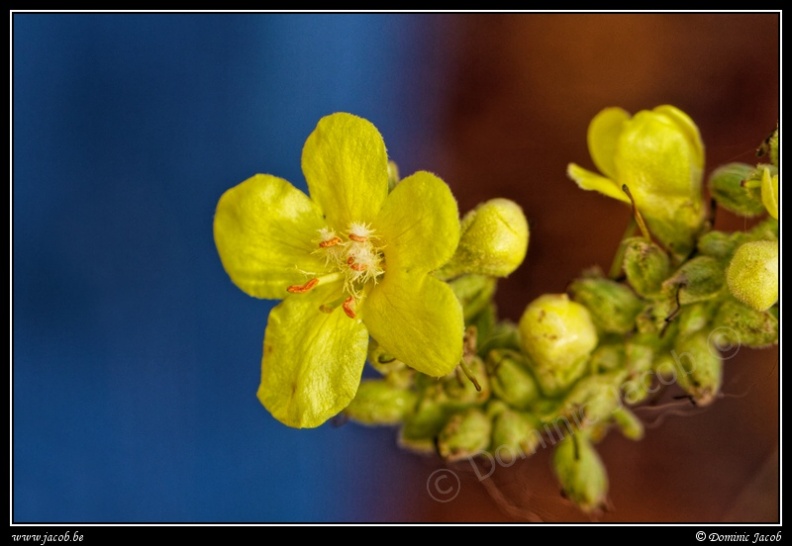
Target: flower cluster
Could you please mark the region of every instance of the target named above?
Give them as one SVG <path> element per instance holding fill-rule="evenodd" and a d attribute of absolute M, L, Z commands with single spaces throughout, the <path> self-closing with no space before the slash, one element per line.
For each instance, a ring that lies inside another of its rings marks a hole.
<path fill-rule="evenodd" d="M 528 304 L 518 324 L 498 319 L 493 299 L 497 279 L 514 272 L 526 255 L 530 230 L 520 207 L 511 201 L 496 198 L 478 206 L 461 220 L 448 186 L 434 175 L 421 171 L 400 181 L 389 165 L 382 137 L 370 122 L 346 113 L 323 117 L 305 144 L 301 161 L 311 197 L 277 177 L 258 174 L 226 192 L 218 202 L 213 234 L 223 265 L 234 283 L 251 296 L 284 300 L 271 311 L 265 335 L 259 399 L 275 418 L 293 427 L 316 427 L 342 410 L 349 419 L 368 425 L 399 425 L 402 447 L 435 453 L 450 462 L 494 452 L 502 460 L 528 457 L 540 448 L 554 447 L 553 467 L 564 494 L 586 512 L 595 512 L 607 505 L 608 476 L 595 446 L 613 426 L 633 441 L 643 437 L 643 424 L 630 409 L 672 379 L 693 404 L 706 406 L 719 397 L 724 363 L 718 348 L 736 344 L 759 348 L 778 342 L 778 131 L 762 147 L 771 162 L 754 166 L 733 163 L 714 170 L 708 181 L 711 194 L 721 207 L 746 217 L 768 216 L 746 231 L 725 234 L 704 222 L 707 212 L 702 192 L 704 152 L 698 128 L 685 113 L 669 105 L 631 115 L 619 108 L 607 108 L 595 116 L 588 129 L 589 150 L 600 175 L 570 163 L 567 173 L 582 189 L 595 190 L 630 205 L 642 236 L 625 236 L 608 277 L 595 267 L 570 283 L 565 294 L 544 294 Z M 383 377 L 359 382 L 366 359 Z"/>

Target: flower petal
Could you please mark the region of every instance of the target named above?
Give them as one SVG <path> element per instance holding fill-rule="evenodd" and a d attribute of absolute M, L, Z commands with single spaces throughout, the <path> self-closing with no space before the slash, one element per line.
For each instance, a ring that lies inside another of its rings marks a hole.
<path fill-rule="evenodd" d="M 587 139 L 590 154 L 595 164 L 601 173 L 612 179 L 619 179 L 614 161 L 614 155 L 616 150 L 618 138 L 624 127 L 624 123 L 630 119 L 630 114 L 623 109 L 616 107 L 604 108 L 593 118 L 588 129 Z"/>
<path fill-rule="evenodd" d="M 286 289 L 289 285 L 305 283 L 305 272 L 318 274 L 325 271 L 325 263 L 313 253 L 317 247 L 316 239 L 318 230 L 325 225 L 318 207 L 303 193 L 284 180 L 273 176 L 258 174 L 226 191 L 219 200 L 214 220 L 214 240 L 224 267 L 234 283 L 247 294 L 261 298 L 279 299 L 287 296 Z"/>
<path fill-rule="evenodd" d="M 704 148 L 701 136 L 698 128 L 691 118 L 685 113 L 674 106 L 665 105 L 654 108 L 654 112 L 661 114 L 672 120 L 677 127 L 686 135 L 690 145 L 693 149 L 694 162 L 699 169 L 703 169 L 704 161 Z"/>
<path fill-rule="evenodd" d="M 408 273 L 402 270 L 388 270 L 382 282 L 373 288 L 363 303 L 363 316 L 369 332 L 386 351 L 412 368 L 431 376 L 442 376 L 455 369 L 462 356 L 462 342 L 464 327 L 462 307 L 451 289 L 447 284 L 421 272 Z"/>
<path fill-rule="evenodd" d="M 629 204 L 630 200 L 624 192 L 614 181 L 582 168 L 572 162 L 567 169 L 567 175 L 578 184 L 581 189 L 588 190 L 594 190 L 605 195 Z"/>
<path fill-rule="evenodd" d="M 217 204 L 214 221 L 214 238 L 223 266 L 233 282 L 247 294 L 260 298 L 280 299 L 286 296 L 286 288 L 290 285 L 303 283 L 307 280 L 305 273 L 318 274 L 325 271 L 325 263 L 315 254 L 318 231 L 325 224 L 317 207 L 305 194 L 281 178 L 263 174 L 257 174 L 225 192 Z"/>
<path fill-rule="evenodd" d="M 261 381 L 257 397 L 276 419 L 289 426 L 299 428 L 317 427 L 346 407 L 356 394 L 366 357 L 368 344 L 368 334 L 361 320 L 348 318 L 339 307 L 328 313 L 319 310 L 319 307 L 332 291 L 340 291 L 340 285 L 332 285 L 323 289 L 319 288 L 309 294 L 290 296 L 273 309 L 269 317 L 264 342 Z"/>
<path fill-rule="evenodd" d="M 306 141 L 302 154 L 302 167 L 312 199 L 320 206 L 330 226 L 339 231 L 346 230 L 352 222 L 369 223 L 375 218 L 388 194 L 388 162 L 384 141 L 375 126 L 365 119 L 346 113 L 337 113 L 322 118 Z"/>
<path fill-rule="evenodd" d="M 431 173 L 420 171 L 402 180 L 389 195 L 373 225 L 385 243 L 384 252 L 388 269 L 414 269 L 428 271 L 436 269 L 448 261 L 453 255 L 459 242 L 460 232 L 460 224 L 457 204 L 447 184 Z"/>

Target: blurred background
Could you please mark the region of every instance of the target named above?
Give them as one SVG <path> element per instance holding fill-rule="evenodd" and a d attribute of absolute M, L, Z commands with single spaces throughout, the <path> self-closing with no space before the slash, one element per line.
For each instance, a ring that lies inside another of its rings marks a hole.
<path fill-rule="evenodd" d="M 710 168 L 728 161 L 755 162 L 754 149 L 775 126 L 779 115 L 779 14 L 390 14 L 386 15 L 166 14 L 14 14 L 11 19 L 13 36 L 12 325 L 12 520 L 20 522 L 267 522 L 388 521 L 589 521 L 560 497 L 549 466 L 549 449 L 481 480 L 469 463 L 450 467 L 460 478 L 457 497 L 438 503 L 427 492 L 427 481 L 444 463 L 398 449 L 396 431 L 330 423 L 314 430 L 293 431 L 273 420 L 256 399 L 263 333 L 271 303 L 249 298 L 231 284 L 217 257 L 211 230 L 214 207 L 222 192 L 258 171 L 277 175 L 305 188 L 300 168 L 301 147 L 321 115 L 346 110 L 371 120 L 379 128 L 403 175 L 425 168 L 449 182 L 464 212 L 489 197 L 509 197 L 522 205 L 532 226 L 527 262 L 498 287 L 501 316 L 517 320 L 525 304 L 544 292 L 561 292 L 582 269 L 597 264 L 607 268 L 630 215 L 626 206 L 579 189 L 564 174 L 570 160 L 592 168 L 585 142 L 588 122 L 602 107 L 618 105 L 632 112 L 668 103 L 684 109 L 700 126 Z M 682 405 L 639 413 L 649 427 L 644 441 L 633 443 L 612 433 L 599 447 L 611 475 L 611 509 L 600 521 L 778 521 L 779 490 L 779 351 L 741 349 L 728 356 L 723 398 L 705 411 Z M 718 212 L 717 228 L 746 228 L 745 221 Z"/>

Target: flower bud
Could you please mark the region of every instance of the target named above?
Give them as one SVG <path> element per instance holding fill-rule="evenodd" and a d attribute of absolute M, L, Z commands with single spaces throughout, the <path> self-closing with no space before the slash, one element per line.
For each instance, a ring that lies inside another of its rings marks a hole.
<path fill-rule="evenodd" d="M 497 198 L 481 204 L 464 217 L 461 224 L 461 235 L 459 245 L 455 254 L 451 261 L 439 271 L 438 276 L 448 278 L 467 273 L 499 277 L 505 277 L 517 269 L 524 259 L 526 254 L 529 240 L 529 227 L 521 207 L 509 199 Z"/>
<path fill-rule="evenodd" d="M 573 434 L 565 437 L 558 445 L 554 453 L 553 462 L 555 473 L 561 485 L 563 494 L 586 512 L 590 512 L 600 509 L 604 506 L 608 488 L 608 482 L 606 470 L 599 456 L 588 438 L 583 434 Z"/>
<path fill-rule="evenodd" d="M 589 311 L 594 323 L 601 332 L 625 334 L 633 330 L 635 326 L 635 319 L 643 306 L 641 300 L 625 285 L 600 277 L 578 279 L 573 282 L 568 290 L 572 298 L 586 307 Z"/>
<path fill-rule="evenodd" d="M 355 397 L 343 413 L 353 420 L 365 425 L 393 425 L 401 422 L 407 414 L 411 412 L 415 405 L 417 397 L 413 392 L 395 387 L 384 380 L 366 380 L 361 382 Z"/>
<path fill-rule="evenodd" d="M 658 246 L 643 238 L 636 237 L 625 240 L 624 261 L 623 266 L 628 282 L 639 295 L 646 297 L 653 295 L 660 291 L 662 282 L 670 275 L 670 261 L 668 255 Z"/>
<path fill-rule="evenodd" d="M 761 199 L 761 193 L 758 188 L 743 183 L 753 176 L 756 169 L 750 165 L 739 163 L 730 163 L 717 168 L 711 175 L 709 181 L 710 193 L 720 206 L 740 216 L 749 217 L 757 216 L 764 213 L 765 209 Z"/>
<path fill-rule="evenodd" d="M 778 318 L 772 312 L 774 308 L 769 311 L 759 311 L 736 300 L 730 298 L 722 304 L 715 315 L 714 324 L 717 335 L 716 343 L 720 346 L 744 346 L 754 348 L 761 348 L 778 343 L 779 327 Z"/>
<path fill-rule="evenodd" d="M 623 373 L 615 373 L 586 376 L 576 383 L 564 400 L 564 415 L 571 418 L 577 428 L 585 429 L 593 425 L 605 423 L 609 420 L 614 410 L 622 405 L 619 386 Z"/>
<path fill-rule="evenodd" d="M 720 231 L 713 230 L 700 237 L 697 246 L 700 254 L 718 259 L 724 259 L 730 256 L 734 251 L 739 241 L 742 232 L 728 234 Z"/>
<path fill-rule="evenodd" d="M 675 362 L 676 381 L 685 392 L 689 394 L 697 405 L 702 406 L 708 405 L 715 400 L 720 388 L 722 379 L 722 360 L 717 350 L 712 344 L 706 332 L 698 332 L 694 334 L 677 338 L 672 356 Z"/>
<path fill-rule="evenodd" d="M 644 400 L 648 396 L 652 380 L 651 367 L 656 352 L 646 335 L 639 335 L 627 342 L 625 352 L 627 357 L 626 361 L 627 377 L 621 386 L 621 391 L 624 401 L 629 404 L 636 404 Z"/>
<path fill-rule="evenodd" d="M 588 358 L 598 342 L 597 332 L 588 310 L 581 304 L 571 301 L 566 294 L 557 295 L 548 294 L 539 297 L 528 305 L 519 322 L 520 337 L 525 352 L 531 357 L 530 364 L 545 393 L 551 396 L 559 393 L 567 388 L 583 373 Z"/>
<path fill-rule="evenodd" d="M 536 381 L 526 366 L 525 360 L 520 353 L 508 350 L 493 350 L 487 356 L 487 370 L 491 381 L 492 389 L 497 397 L 514 408 L 522 410 L 527 410 L 540 395 Z"/>
<path fill-rule="evenodd" d="M 471 408 L 463 412 L 453 414 L 438 435 L 437 446 L 439 455 L 450 462 L 471 458 L 485 450 L 490 444 L 492 428 L 490 418 L 480 408 Z"/>
<path fill-rule="evenodd" d="M 480 358 L 474 357 L 468 365 L 469 373 L 475 378 L 479 385 L 480 389 L 478 390 L 472 381 L 457 369 L 443 379 L 441 383 L 448 400 L 447 404 L 457 407 L 461 407 L 473 404 L 478 404 L 482 403 L 488 399 L 490 395 L 490 382 L 485 365 Z"/>
<path fill-rule="evenodd" d="M 623 406 L 616 409 L 613 413 L 613 417 L 614 421 L 626 438 L 637 441 L 643 438 L 644 432 L 644 428 L 643 424 L 634 413 L 625 407 Z"/>
<path fill-rule="evenodd" d="M 615 343 L 613 344 L 602 344 L 593 351 L 590 360 L 590 368 L 593 373 L 603 373 L 618 370 L 624 367 L 626 359 L 624 343 Z"/>
<path fill-rule="evenodd" d="M 779 272 L 778 255 L 778 241 L 756 241 L 745 243 L 739 247 L 732 258 L 726 276 L 728 287 L 734 297 L 758 311 L 768 310 L 778 299 Z"/>
<path fill-rule="evenodd" d="M 670 295 L 678 290 L 677 296 L 679 304 L 683 305 L 712 299 L 719 295 L 724 285 L 723 265 L 716 259 L 706 256 L 699 256 L 688 261 L 677 270 L 672 277 L 663 283 L 663 288 Z"/>
<path fill-rule="evenodd" d="M 542 440 L 539 421 L 529 413 L 519 412 L 506 407 L 497 413 L 493 419 L 491 450 L 501 463 L 509 463 L 515 459 L 531 455 L 535 452 Z"/>
<path fill-rule="evenodd" d="M 453 411 L 445 402 L 446 397 L 441 385 L 435 382 L 423 391 L 413 412 L 405 416 L 404 423 L 400 433 L 399 444 L 414 451 L 427 452 L 433 452 L 435 448 L 435 439 L 449 418 Z"/>

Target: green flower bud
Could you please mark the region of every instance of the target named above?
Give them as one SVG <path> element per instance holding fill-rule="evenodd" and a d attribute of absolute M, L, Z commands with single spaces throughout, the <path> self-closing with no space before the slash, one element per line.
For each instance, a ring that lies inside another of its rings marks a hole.
<path fill-rule="evenodd" d="M 365 380 L 360 383 L 356 396 L 345 410 L 344 414 L 353 420 L 365 425 L 393 425 L 401 422 L 407 414 L 413 410 L 417 397 L 413 392 L 395 387 L 384 380 Z"/>
<path fill-rule="evenodd" d="M 737 233 L 729 234 L 719 231 L 710 231 L 699 238 L 698 247 L 700 254 L 721 260 L 730 257 L 739 242 L 739 238 L 742 233 Z"/>
<path fill-rule="evenodd" d="M 400 445 L 415 451 L 428 452 L 435 452 L 435 439 L 453 412 L 452 408 L 445 404 L 446 397 L 441 385 L 435 382 L 424 390 L 415 408 L 414 412 L 405 416 L 400 435 Z"/>
<path fill-rule="evenodd" d="M 461 225 L 461 237 L 456 253 L 449 263 L 441 269 L 438 275 L 442 278 L 451 278 L 461 274 L 469 273 L 500 277 L 508 276 L 521 264 L 526 255 L 529 239 L 529 227 L 523 212 L 519 205 L 507 199 L 497 198 L 481 204 L 463 218 Z"/>
<path fill-rule="evenodd" d="M 720 167 L 711 174 L 709 181 L 710 193 L 722 207 L 740 216 L 747 217 L 757 216 L 764 213 L 765 209 L 763 205 L 759 188 L 749 186 L 743 183 L 754 175 L 755 168 L 749 165 L 741 163 L 730 163 Z"/>
<path fill-rule="evenodd" d="M 517 458 L 521 458 L 533 454 L 542 441 L 539 421 L 529 413 L 520 412 L 506 408 L 494 415 L 493 421 L 492 440 L 491 444 L 494 455 L 503 463 L 508 463 Z"/>
<path fill-rule="evenodd" d="M 670 272 L 670 261 L 668 255 L 658 246 L 642 238 L 634 237 L 624 241 L 624 259 L 623 268 L 629 283 L 638 294 L 645 297 L 651 296 L 660 291 L 662 282 L 667 279 Z"/>
<path fill-rule="evenodd" d="M 715 316 L 714 323 L 717 339 L 715 340 L 718 346 L 745 346 L 753 348 L 762 348 L 778 343 L 779 325 L 778 318 L 768 311 L 758 311 L 736 300 L 730 298 L 721 305 Z"/>
<path fill-rule="evenodd" d="M 581 278 L 573 282 L 568 290 L 573 299 L 587 307 L 594 323 L 601 332 L 625 334 L 633 330 L 635 326 L 635 318 L 642 309 L 643 305 L 640 299 L 625 285 L 603 278 Z"/>
<path fill-rule="evenodd" d="M 589 363 L 592 373 L 603 373 L 618 370 L 624 367 L 626 359 L 625 348 L 622 343 L 616 343 L 614 344 L 600 344 L 592 354 Z"/>
<path fill-rule="evenodd" d="M 584 429 L 594 425 L 607 422 L 616 408 L 621 407 L 621 397 L 619 387 L 623 373 L 616 373 L 586 376 L 576 383 L 564 400 L 564 415 L 571 418 L 577 428 Z"/>
<path fill-rule="evenodd" d="M 697 405 L 702 406 L 708 405 L 715 400 L 720 388 L 722 379 L 722 360 L 717 350 L 712 343 L 708 334 L 704 332 L 698 332 L 688 336 L 680 336 L 677 340 L 672 354 L 676 367 L 676 381 L 684 391 L 690 395 Z"/>
<path fill-rule="evenodd" d="M 490 395 L 490 382 L 485 365 L 479 357 L 473 357 L 468 365 L 469 371 L 479 384 L 481 390 L 477 390 L 473 382 L 462 373 L 456 370 L 444 378 L 441 383 L 443 390 L 447 397 L 447 403 L 455 407 L 461 407 L 473 404 L 478 404 L 482 403 L 488 399 Z"/>
<path fill-rule="evenodd" d="M 676 300 L 675 294 L 666 294 L 662 299 L 657 299 L 646 305 L 639 315 L 636 318 L 636 326 L 639 333 L 647 335 L 657 334 L 675 326 L 675 321 L 668 323 L 666 319 L 673 314 L 678 307 Z"/>
<path fill-rule="evenodd" d="M 465 275 L 448 282 L 448 283 L 463 306 L 464 318 L 467 323 L 481 312 L 492 300 L 496 287 L 496 280 L 491 277 L 479 275 Z"/>
<path fill-rule="evenodd" d="M 566 294 L 557 295 L 548 294 L 539 297 L 528 305 L 519 321 L 519 328 L 522 346 L 531 359 L 531 366 L 545 393 L 551 396 L 560 393 L 573 383 L 583 373 L 588 358 L 598 342 L 597 332 L 588 310 L 581 304 L 571 301 Z"/>
<path fill-rule="evenodd" d="M 643 438 L 644 432 L 643 424 L 634 413 L 625 407 L 622 406 L 616 409 L 613 413 L 614 421 L 626 438 L 637 441 Z"/>
<path fill-rule="evenodd" d="M 651 338 L 645 335 L 637 335 L 626 344 L 626 359 L 627 379 L 621 384 L 621 391 L 625 402 L 632 405 L 641 402 L 648 396 L 652 381 L 651 367 L 656 351 L 653 346 Z"/>
<path fill-rule="evenodd" d="M 779 272 L 778 267 L 778 241 L 757 241 L 743 244 L 736 251 L 729 265 L 726 276 L 729 289 L 734 297 L 758 311 L 764 311 L 773 305 L 778 299 Z"/>
<path fill-rule="evenodd" d="M 439 434 L 437 441 L 438 454 L 446 460 L 452 462 L 473 457 L 485 450 L 489 447 L 492 430 L 491 420 L 480 408 L 471 408 L 463 412 L 453 414 Z"/>
<path fill-rule="evenodd" d="M 703 329 L 710 324 L 717 309 L 717 302 L 705 302 L 686 306 L 681 309 L 677 319 L 679 327 L 678 331 L 680 335 L 689 335 Z"/>
<path fill-rule="evenodd" d="M 525 360 L 520 353 L 508 350 L 493 350 L 487 355 L 487 369 L 492 385 L 492 389 L 496 396 L 514 408 L 522 410 L 527 410 L 540 395 L 535 379 L 527 368 Z"/>
<path fill-rule="evenodd" d="M 724 285 L 723 265 L 717 260 L 707 256 L 700 256 L 690 260 L 682 265 L 672 277 L 663 283 L 663 288 L 669 295 L 678 290 L 678 303 L 682 305 L 713 299 L 719 295 Z"/>
<path fill-rule="evenodd" d="M 590 512 L 600 509 L 604 506 L 608 488 L 608 480 L 605 468 L 599 456 L 588 438 L 583 434 L 573 434 L 564 438 L 558 445 L 554 453 L 553 462 L 555 473 L 561 485 L 563 494 L 586 512 Z"/>

